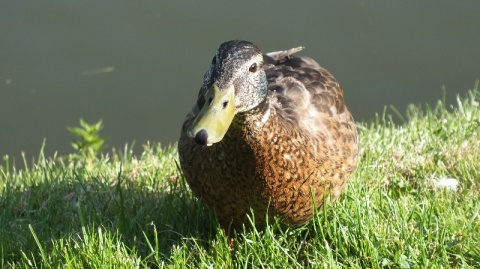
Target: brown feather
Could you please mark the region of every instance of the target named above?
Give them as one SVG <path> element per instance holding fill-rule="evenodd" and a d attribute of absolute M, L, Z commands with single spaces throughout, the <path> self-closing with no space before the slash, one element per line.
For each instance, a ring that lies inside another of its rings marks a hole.
<path fill-rule="evenodd" d="M 246 217 L 252 208 L 255 215 L 255 226 L 264 227 L 267 215 L 280 217 L 285 224 L 296 226 L 312 220 L 314 205 L 321 206 L 325 195 L 329 194 L 334 198 L 338 196 L 347 183 L 347 179 L 356 168 L 359 148 L 357 132 L 353 118 L 346 106 L 341 87 L 334 77 L 309 57 L 295 57 L 289 53 L 264 55 L 264 65 L 268 86 L 268 95 L 266 100 L 253 110 L 237 114 L 222 141 L 211 146 L 198 145 L 185 134 L 205 100 L 201 100 L 187 116 L 183 125 L 179 143 L 180 162 L 186 179 L 193 192 L 203 201 L 214 209 L 223 225 L 231 223 L 235 228 L 247 223 Z"/>

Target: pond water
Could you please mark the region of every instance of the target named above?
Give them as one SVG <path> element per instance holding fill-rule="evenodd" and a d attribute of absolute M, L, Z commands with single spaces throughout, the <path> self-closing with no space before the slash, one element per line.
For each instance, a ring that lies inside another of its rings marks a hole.
<path fill-rule="evenodd" d="M 253 42 L 266 52 L 280 50 L 302 45 L 307 48 L 300 55 L 309 55 L 334 74 L 343 87 L 348 104 L 356 120 L 370 120 L 387 105 L 393 105 L 403 113 L 408 103 L 431 104 L 442 98 L 445 87 L 447 102 L 454 103 L 456 94 L 464 95 L 480 77 L 480 1 L 393 2 L 389 1 L 353 1 L 305 2 L 283 1 L 268 2 L 258 1 L 237 1 L 233 4 L 217 0 L 208 2 L 192 1 L 37 1 L 1 1 L 0 6 L 0 155 L 19 156 L 22 151 L 28 156 L 36 156 L 45 139 L 47 155 L 68 153 L 72 151 L 70 144 L 74 137 L 67 131 L 66 126 L 77 126 L 80 117 L 91 123 L 102 119 L 105 127 L 101 134 L 109 137 L 108 146 L 120 148 L 135 141 L 135 151 L 140 153 L 142 143 L 160 141 L 165 146 L 177 140 L 184 116 L 193 105 L 204 74 L 216 49 L 221 42 L 232 39 L 245 39 Z"/>

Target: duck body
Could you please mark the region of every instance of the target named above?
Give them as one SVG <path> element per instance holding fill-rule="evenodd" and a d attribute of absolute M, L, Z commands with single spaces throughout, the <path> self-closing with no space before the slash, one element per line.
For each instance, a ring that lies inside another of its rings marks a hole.
<path fill-rule="evenodd" d="M 255 45 L 245 41 L 234 40 L 222 44 L 218 50 L 201 88 L 197 103 L 184 121 L 178 146 L 180 162 L 186 180 L 194 194 L 214 209 L 221 223 L 236 228 L 249 223 L 247 217 L 250 212 L 254 212 L 254 226 L 263 227 L 267 218 L 279 217 L 285 225 L 294 226 L 303 224 L 312 219 L 315 207 L 321 207 L 326 194 L 336 198 L 347 184 L 347 179 L 356 168 L 359 148 L 357 132 L 354 121 L 344 102 L 342 89 L 334 77 L 309 57 L 293 57 L 295 49 L 263 55 Z M 230 109 L 234 116 L 228 116 L 227 126 L 216 134 L 218 122 L 224 122 L 219 114 Z M 234 96 L 225 97 L 228 87 Z M 201 118 L 215 118 L 206 123 Z"/>

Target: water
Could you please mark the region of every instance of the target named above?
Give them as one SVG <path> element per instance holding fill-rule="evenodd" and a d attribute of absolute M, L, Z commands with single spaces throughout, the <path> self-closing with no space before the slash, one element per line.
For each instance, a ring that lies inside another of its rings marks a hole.
<path fill-rule="evenodd" d="M 67 130 L 66 126 L 77 126 L 80 116 L 91 123 L 103 118 L 109 147 L 123 148 L 126 143 L 136 142 L 135 151 L 140 152 L 142 144 L 151 141 L 167 145 L 177 140 L 184 116 L 193 105 L 204 74 L 216 49 L 221 42 L 232 39 L 245 39 L 253 42 L 265 51 L 274 51 L 303 45 L 307 48 L 301 54 L 311 56 L 333 73 L 343 86 L 348 104 L 356 120 L 370 120 L 387 105 L 391 104 L 403 112 L 408 103 L 433 103 L 442 97 L 442 87 L 446 88 L 448 102 L 453 103 L 457 94 L 464 95 L 480 77 L 480 1 L 393 2 L 373 1 L 332 1 L 327 3 L 282 1 L 271 2 L 239 1 L 233 4 L 213 0 L 210 5 L 197 1 L 158 1 L 154 2 L 124 1 L 44 1 L 40 2 L 4 1 L 0 5 L 0 155 L 20 156 L 23 151 L 28 156 L 36 156 L 45 138 L 47 155 L 68 153 L 72 151 L 70 143 L 74 138 Z"/>

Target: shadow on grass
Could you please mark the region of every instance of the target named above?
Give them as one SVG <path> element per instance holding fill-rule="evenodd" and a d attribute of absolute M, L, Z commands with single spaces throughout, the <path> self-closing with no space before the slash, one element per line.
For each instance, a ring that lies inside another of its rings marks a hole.
<path fill-rule="evenodd" d="M 20 173 L 0 179 L 3 191 L 0 195 L 0 254 L 5 263 L 18 262 L 22 260 L 22 255 L 32 255 L 36 259 L 40 259 L 41 247 L 48 252 L 58 240 L 69 240 L 78 241 L 83 239 L 85 229 L 95 232 L 100 229 L 105 233 L 109 233 L 148 264 L 160 261 L 168 263 L 173 248 L 190 242 L 184 238 L 194 238 L 206 247 L 208 241 L 215 237 L 218 226 L 213 212 L 200 203 L 189 191 L 182 176 L 178 174 L 161 175 L 157 173 L 135 174 L 131 171 L 123 172 L 120 168 L 117 175 L 113 176 L 81 168 L 69 169 L 57 164 L 50 164 L 27 173 Z"/>

